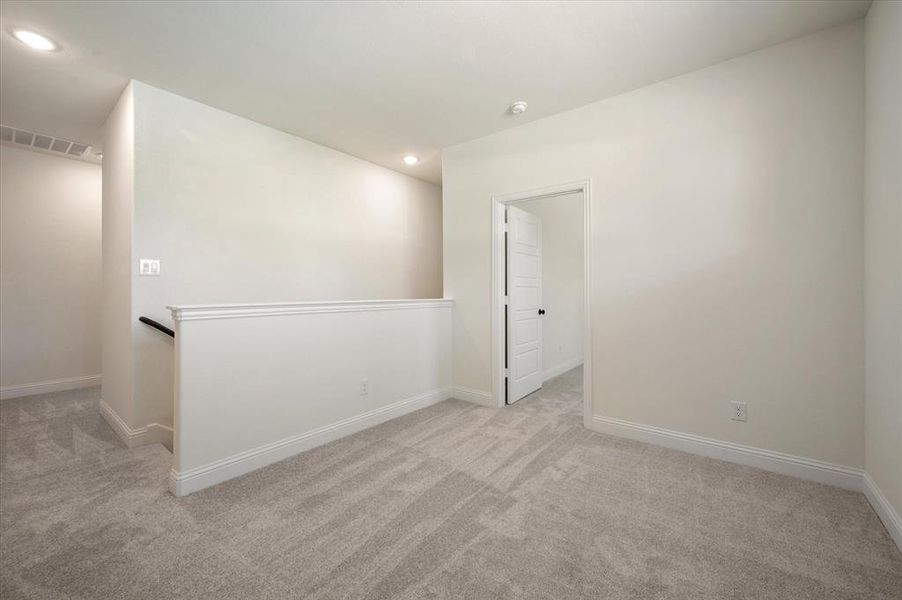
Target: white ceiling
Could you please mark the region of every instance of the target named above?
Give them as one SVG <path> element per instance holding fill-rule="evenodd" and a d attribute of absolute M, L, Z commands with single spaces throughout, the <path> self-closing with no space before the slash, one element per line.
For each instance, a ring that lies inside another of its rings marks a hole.
<path fill-rule="evenodd" d="M 321 2 L 21 2 L 4 0 L 0 5 L 0 123 L 99 144 L 99 128 L 130 77 L 411 175 L 438 183 L 441 179 L 441 148 L 586 104 L 865 15 L 870 0 L 783 1 L 579 2 Z M 28 27 L 60 42 L 63 51 L 44 55 L 26 49 L 7 33 L 12 26 Z M 518 118 L 505 113 L 507 106 L 517 98 L 529 101 L 529 111 Z M 415 167 L 404 166 L 399 158 L 410 151 L 424 159 Z"/>

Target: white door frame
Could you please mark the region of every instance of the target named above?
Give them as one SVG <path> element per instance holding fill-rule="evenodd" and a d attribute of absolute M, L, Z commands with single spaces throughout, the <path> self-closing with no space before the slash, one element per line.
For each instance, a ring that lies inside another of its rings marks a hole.
<path fill-rule="evenodd" d="M 493 394 L 496 406 L 504 408 L 504 346 L 504 282 L 505 278 L 504 233 L 504 212 L 506 205 L 529 200 L 558 197 L 575 193 L 583 193 L 584 243 L 584 341 L 583 415 L 584 425 L 588 427 L 592 418 L 592 379 L 591 292 L 591 208 L 590 179 L 585 179 L 521 192 L 492 195 L 492 313 L 491 317 Z"/>

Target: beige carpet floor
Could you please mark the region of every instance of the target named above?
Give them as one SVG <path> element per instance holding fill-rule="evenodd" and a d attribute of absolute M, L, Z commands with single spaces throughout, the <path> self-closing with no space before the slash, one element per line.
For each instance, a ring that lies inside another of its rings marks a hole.
<path fill-rule="evenodd" d="M 165 491 L 170 455 L 161 445 L 125 450 L 97 413 L 97 389 L 5 401 L 0 406 L 0 590 L 2 598 L 103 599 L 149 598 L 278 599 L 400 598 L 689 599 L 902 599 L 902 557 L 863 495 L 587 431 L 580 425 L 581 374 L 578 368 L 547 384 L 543 390 L 506 409 L 496 410 L 450 400 L 180 500 Z"/>

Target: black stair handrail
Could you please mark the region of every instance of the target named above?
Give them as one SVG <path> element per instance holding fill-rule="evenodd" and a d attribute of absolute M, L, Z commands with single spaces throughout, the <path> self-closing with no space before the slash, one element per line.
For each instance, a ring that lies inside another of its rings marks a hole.
<path fill-rule="evenodd" d="M 175 332 L 171 329 L 162 324 L 147 317 L 143 316 L 139 317 L 139 321 L 156 329 L 169 336 L 173 338 L 175 337 Z"/>

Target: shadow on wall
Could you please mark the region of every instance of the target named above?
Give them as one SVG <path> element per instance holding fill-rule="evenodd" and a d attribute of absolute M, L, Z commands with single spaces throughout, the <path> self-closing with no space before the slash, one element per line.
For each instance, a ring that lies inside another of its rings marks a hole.
<path fill-rule="evenodd" d="M 860 406 L 848 399 L 860 397 L 863 384 L 861 371 L 855 368 L 863 342 L 854 335 L 859 318 L 858 299 L 841 278 L 826 280 L 816 268 L 804 269 L 777 261 L 770 271 L 754 271 L 760 261 L 739 252 L 693 272 L 654 286 L 634 287 L 629 294 L 595 294 L 597 339 L 606 341 L 595 348 L 595 383 L 605 386 L 596 396 L 595 414 L 756 446 L 851 467 L 863 466 L 860 431 L 863 426 Z M 731 421 L 729 411 L 731 400 L 748 403 L 748 422 Z M 727 372 L 711 369 L 725 354 L 737 358 L 737 369 Z M 602 273 L 614 258 L 601 252 L 597 272 Z M 848 315 L 846 324 L 835 323 L 836 314 Z M 628 354 L 611 350 L 628 346 Z M 683 343 L 692 339 L 691 350 Z M 705 377 L 686 376 L 705 372 Z"/>

